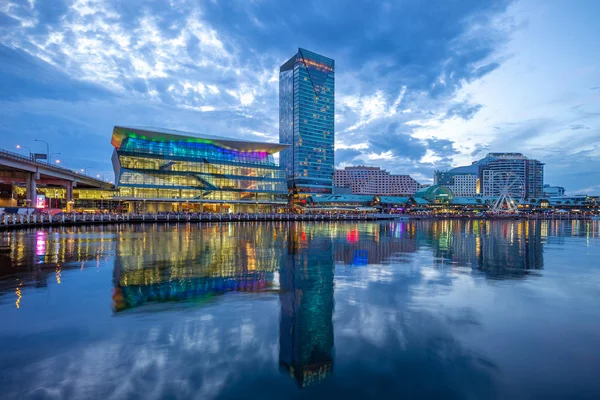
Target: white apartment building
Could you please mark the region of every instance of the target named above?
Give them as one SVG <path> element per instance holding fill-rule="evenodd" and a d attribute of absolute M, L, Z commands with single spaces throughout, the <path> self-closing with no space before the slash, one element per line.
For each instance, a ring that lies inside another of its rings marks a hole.
<path fill-rule="evenodd" d="M 454 184 L 446 186 L 452 191 L 454 196 L 459 197 L 472 197 L 477 195 L 477 183 L 478 179 L 477 175 L 473 174 L 458 174 L 453 176 L 453 180 Z"/>

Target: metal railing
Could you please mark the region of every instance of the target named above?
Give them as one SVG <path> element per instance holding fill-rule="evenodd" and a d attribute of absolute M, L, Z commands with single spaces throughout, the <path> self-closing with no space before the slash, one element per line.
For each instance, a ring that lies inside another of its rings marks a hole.
<path fill-rule="evenodd" d="M 322 214 L 318 215 L 304 214 L 214 214 L 210 213 L 200 214 L 171 213 L 163 214 L 88 214 L 67 213 L 58 215 L 32 214 L 28 215 L 18 214 L 5 214 L 0 217 L 0 229 L 21 228 L 26 228 L 40 226 L 54 226 L 88 224 L 121 223 L 132 223 L 177 222 L 215 222 L 276 221 L 360 221 L 394 219 L 395 215 L 385 214 Z"/>

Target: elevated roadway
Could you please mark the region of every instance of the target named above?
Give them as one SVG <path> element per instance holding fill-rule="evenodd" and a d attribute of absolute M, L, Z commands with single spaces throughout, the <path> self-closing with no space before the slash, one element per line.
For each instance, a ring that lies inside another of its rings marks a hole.
<path fill-rule="evenodd" d="M 73 200 L 73 187 L 84 188 L 93 188 L 109 190 L 114 188 L 113 185 L 103 181 L 77 172 L 63 167 L 43 162 L 35 161 L 29 158 L 16 153 L 5 150 L 0 150 L 0 183 L 11 184 L 25 184 L 26 190 L 26 197 L 30 204 L 34 204 L 37 186 L 58 186 L 66 188 L 67 199 L 68 205 Z"/>

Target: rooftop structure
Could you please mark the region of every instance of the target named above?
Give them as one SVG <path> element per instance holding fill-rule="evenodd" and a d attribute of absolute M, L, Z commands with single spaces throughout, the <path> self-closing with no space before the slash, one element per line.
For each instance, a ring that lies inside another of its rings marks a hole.
<path fill-rule="evenodd" d="M 565 188 L 561 186 L 553 186 L 546 184 L 543 187 L 543 197 L 546 198 L 556 197 L 560 197 L 565 195 Z"/>
<path fill-rule="evenodd" d="M 423 199 L 431 203 L 446 203 L 452 201 L 453 195 L 451 191 L 447 188 L 443 186 L 439 185 L 433 185 L 431 186 L 422 188 L 417 191 L 414 196 L 415 200 L 419 199 Z"/>

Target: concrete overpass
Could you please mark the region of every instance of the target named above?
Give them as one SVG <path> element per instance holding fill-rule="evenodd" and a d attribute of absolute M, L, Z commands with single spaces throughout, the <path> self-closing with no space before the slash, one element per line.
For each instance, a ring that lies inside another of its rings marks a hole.
<path fill-rule="evenodd" d="M 0 150 L 0 183 L 11 184 L 25 184 L 26 190 L 26 197 L 33 205 L 35 202 L 36 190 L 38 185 L 60 186 L 66 188 L 67 197 L 66 199 L 68 203 L 73 200 L 73 187 L 84 188 L 95 188 L 109 190 L 114 188 L 113 185 L 98 179 L 78 173 L 69 169 L 47 163 L 35 161 L 29 158 L 16 153 L 4 150 Z"/>

